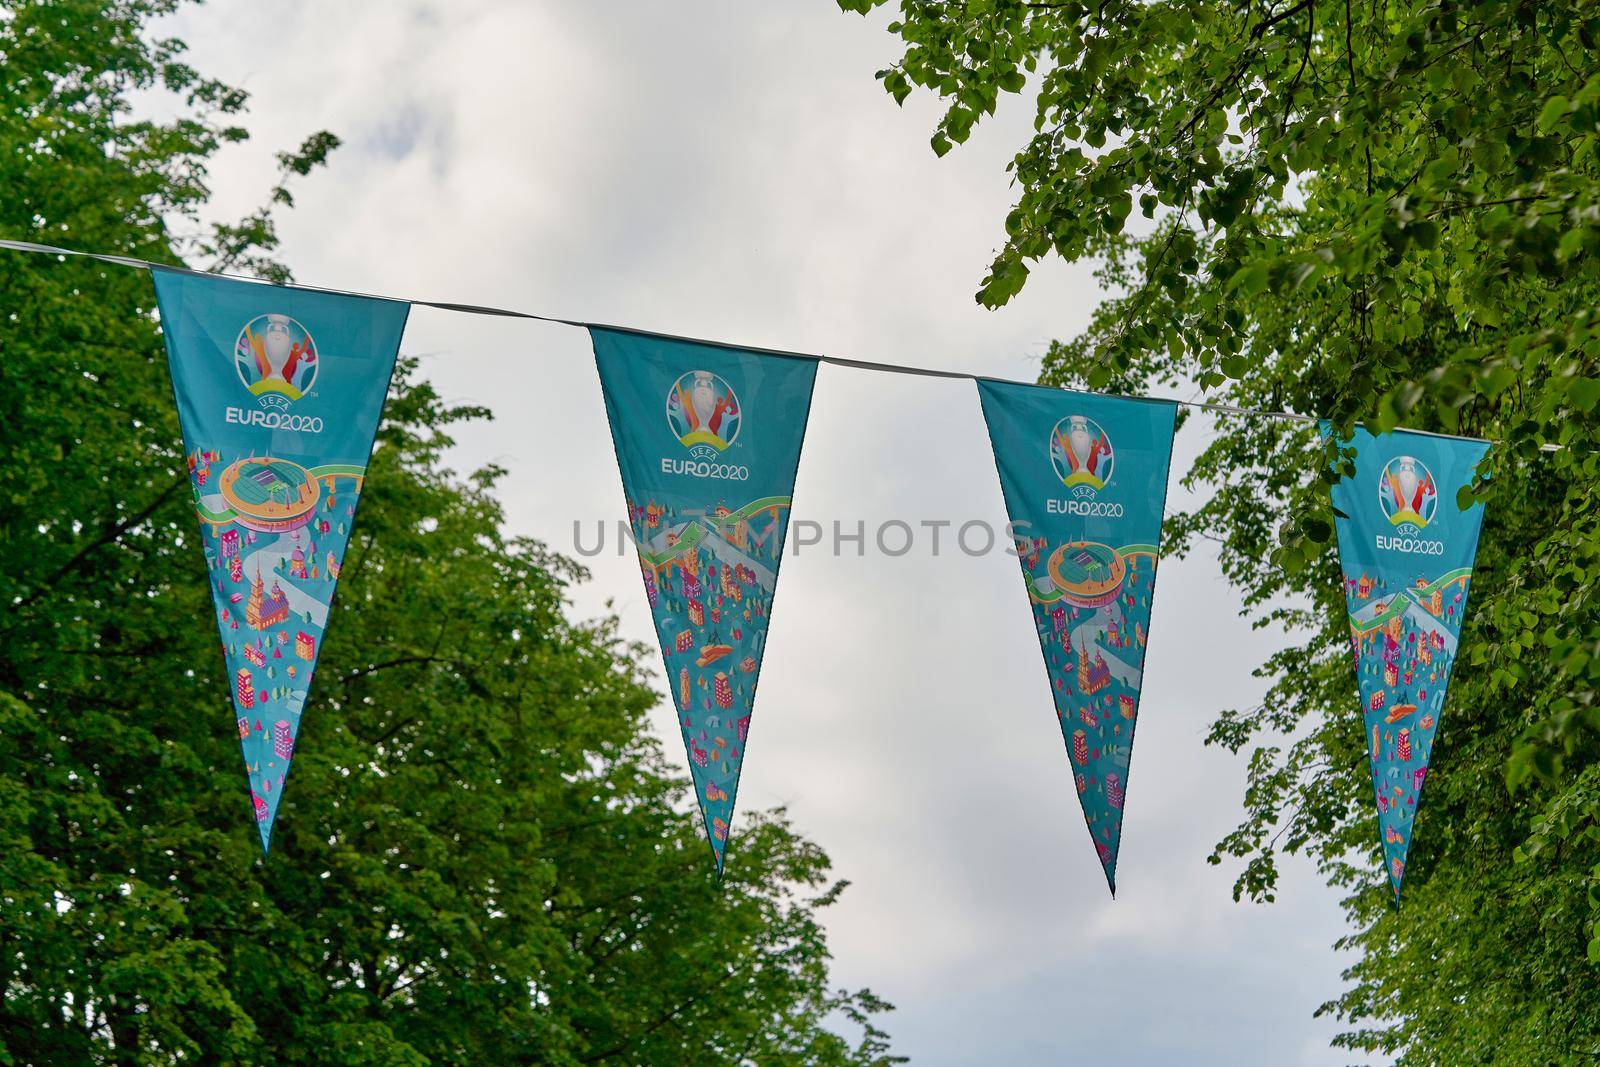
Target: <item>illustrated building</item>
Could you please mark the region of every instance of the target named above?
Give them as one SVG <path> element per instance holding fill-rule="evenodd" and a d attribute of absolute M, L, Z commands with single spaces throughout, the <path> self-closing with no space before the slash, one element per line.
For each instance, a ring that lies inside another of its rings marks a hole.
<path fill-rule="evenodd" d="M 258 667 L 265 666 L 265 658 L 264 654 L 258 646 L 254 644 L 246 644 L 243 650 L 243 654 L 247 660 Z"/>
<path fill-rule="evenodd" d="M 277 582 L 272 586 L 270 593 L 264 593 L 263 580 L 258 569 L 247 605 L 246 620 L 251 627 L 262 630 L 286 620 L 289 612 L 288 602 Z"/>
<path fill-rule="evenodd" d="M 1370 698 L 1369 705 L 1372 710 L 1380 710 L 1386 706 L 1387 699 L 1386 694 L 1382 689 L 1373 693 L 1372 697 Z"/>
<path fill-rule="evenodd" d="M 1389 621 L 1387 628 L 1387 634 L 1393 640 L 1398 641 L 1402 635 L 1403 631 L 1403 615 L 1397 615 Z"/>
<path fill-rule="evenodd" d="M 1409 729 L 1402 728 L 1398 732 L 1396 738 L 1396 756 L 1402 762 L 1410 761 L 1412 754 Z"/>
<path fill-rule="evenodd" d="M 1085 731 L 1080 729 L 1073 731 L 1071 749 L 1073 759 L 1080 764 L 1087 764 L 1089 757 L 1087 737 Z"/>
<path fill-rule="evenodd" d="M 300 547 L 296 547 L 291 555 L 289 572 L 291 576 L 299 578 L 307 577 L 306 557 L 304 552 Z"/>
<path fill-rule="evenodd" d="M 1374 587 L 1373 579 L 1368 575 L 1363 573 L 1357 582 L 1357 594 L 1360 599 L 1365 599 L 1369 598 Z"/>
<path fill-rule="evenodd" d="M 239 538 L 237 530 L 231 527 L 222 531 L 220 538 L 220 554 L 222 558 L 237 558 L 239 551 Z"/>
<path fill-rule="evenodd" d="M 248 737 L 251 731 L 248 718 L 240 717 L 237 720 L 237 726 L 240 740 L 242 740 Z"/>
<path fill-rule="evenodd" d="M 1442 590 L 1435 590 L 1432 594 L 1430 602 L 1430 607 L 1433 614 L 1437 615 L 1441 615 L 1443 611 L 1443 603 Z"/>
<path fill-rule="evenodd" d="M 697 626 L 703 626 L 705 623 L 705 611 L 704 606 L 700 601 L 691 599 L 688 604 L 688 616 L 692 625 Z"/>
<path fill-rule="evenodd" d="M 1396 664 L 1392 663 L 1385 664 L 1384 673 L 1385 684 L 1391 686 L 1398 684 L 1398 679 L 1399 673 Z"/>
<path fill-rule="evenodd" d="M 1136 707 L 1134 699 L 1131 695 L 1124 694 L 1119 697 L 1119 707 L 1121 715 L 1126 719 L 1130 720 L 1134 720 L 1136 715 Z"/>
<path fill-rule="evenodd" d="M 1078 690 L 1084 695 L 1091 695 L 1108 686 L 1111 681 L 1109 669 L 1103 657 L 1098 651 L 1092 663 L 1088 658 L 1086 645 L 1080 648 L 1078 660 Z"/>
<path fill-rule="evenodd" d="M 288 760 L 292 757 L 294 741 L 290 724 L 287 720 L 278 720 L 274 726 L 274 753 L 279 759 Z"/>
<path fill-rule="evenodd" d="M 254 706 L 256 697 L 252 676 L 248 668 L 241 667 L 236 674 L 236 695 L 239 706 L 246 708 Z"/>
<path fill-rule="evenodd" d="M 687 652 L 693 647 L 693 634 L 692 630 L 685 629 L 678 634 L 675 640 L 675 647 L 677 652 Z"/>
<path fill-rule="evenodd" d="M 307 661 L 312 661 L 316 654 L 316 644 L 313 636 L 303 631 L 298 631 L 295 640 L 295 650 L 298 657 Z"/>
<path fill-rule="evenodd" d="M 686 710 L 690 707 L 692 695 L 690 676 L 688 667 L 680 668 L 679 685 L 680 706 Z"/>
<path fill-rule="evenodd" d="M 230 579 L 235 582 L 242 581 L 243 577 L 242 566 L 242 560 L 239 556 L 235 555 L 230 559 L 229 568 Z"/>
<path fill-rule="evenodd" d="M 1125 795 L 1119 776 L 1113 773 L 1108 773 L 1104 780 L 1104 790 L 1107 803 L 1111 808 L 1120 810 L 1123 806 Z"/>
<path fill-rule="evenodd" d="M 658 605 L 659 593 L 653 571 L 643 570 L 643 577 L 648 604 L 652 610 Z"/>
<path fill-rule="evenodd" d="M 731 707 L 733 703 L 733 696 L 727 674 L 723 672 L 717 672 L 714 677 L 713 684 L 713 698 L 717 706 L 726 709 Z"/>

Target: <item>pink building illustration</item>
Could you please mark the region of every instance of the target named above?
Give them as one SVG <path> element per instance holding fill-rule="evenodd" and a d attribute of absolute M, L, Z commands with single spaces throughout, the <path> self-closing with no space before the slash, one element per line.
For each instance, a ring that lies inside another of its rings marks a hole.
<path fill-rule="evenodd" d="M 1073 731 L 1071 749 L 1074 761 L 1080 764 L 1087 764 L 1089 757 L 1087 737 L 1085 730 L 1080 729 Z"/>
<path fill-rule="evenodd" d="M 277 757 L 284 760 L 289 760 L 293 755 L 294 740 L 290 724 L 285 720 L 278 720 L 274 726 L 274 752 Z"/>
<path fill-rule="evenodd" d="M 1109 773 L 1105 776 L 1104 787 L 1107 804 L 1113 809 L 1120 810 L 1123 806 L 1125 794 L 1119 776 L 1113 773 Z"/>

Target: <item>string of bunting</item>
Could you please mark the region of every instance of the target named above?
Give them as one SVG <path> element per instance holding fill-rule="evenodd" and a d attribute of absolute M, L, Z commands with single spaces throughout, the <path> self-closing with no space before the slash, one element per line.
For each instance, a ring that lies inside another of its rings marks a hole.
<path fill-rule="evenodd" d="M 1317 423 L 1326 439 L 1333 428 L 1314 416 L 1195 401 L 1098 395 L 952 371 L 737 345 L 474 304 L 403 299 L 307 286 L 283 286 L 120 256 L 0 239 L 0 248 L 148 270 L 154 281 L 186 460 L 253 811 L 264 856 L 270 845 L 409 310 L 413 306 L 561 324 L 589 330 L 643 581 L 716 872 L 723 870 L 818 364 L 975 382 L 1054 704 L 1085 823 L 1113 895 L 1159 558 L 1177 407 Z M 1396 902 L 1464 618 L 1484 505 L 1456 503 L 1491 442 L 1404 429 L 1376 436 L 1360 428 L 1340 445 L 1354 455 L 1354 471 L 1332 487 L 1336 536 L 1385 869 Z"/>

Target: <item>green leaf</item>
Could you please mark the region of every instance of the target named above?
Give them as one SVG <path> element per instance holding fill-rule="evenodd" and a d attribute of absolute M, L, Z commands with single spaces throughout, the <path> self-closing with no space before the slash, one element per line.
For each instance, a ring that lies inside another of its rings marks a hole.
<path fill-rule="evenodd" d="M 1333 532 L 1332 524 L 1320 516 L 1308 516 L 1301 526 L 1306 537 L 1311 541 L 1318 544 L 1326 544 L 1331 540 Z"/>
<path fill-rule="evenodd" d="M 1538 126 L 1541 132 L 1550 132 L 1565 115 L 1568 109 L 1569 103 L 1566 97 L 1561 95 L 1557 95 L 1550 98 L 1545 104 L 1539 115 Z"/>
<path fill-rule="evenodd" d="M 1567 394 L 1569 403 L 1578 411 L 1584 413 L 1591 411 L 1600 400 L 1600 378 L 1574 378 L 1568 383 Z"/>

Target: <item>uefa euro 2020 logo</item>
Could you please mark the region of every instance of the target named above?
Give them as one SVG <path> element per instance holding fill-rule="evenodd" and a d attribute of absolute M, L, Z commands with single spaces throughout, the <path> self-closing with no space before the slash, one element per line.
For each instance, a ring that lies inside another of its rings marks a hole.
<path fill-rule="evenodd" d="M 666 400 L 666 413 L 671 430 L 696 460 L 709 461 L 735 443 L 742 426 L 742 410 L 737 396 L 729 384 L 717 375 L 705 370 L 692 370 L 681 375 L 669 390 Z"/>
<path fill-rule="evenodd" d="M 1083 415 L 1070 415 L 1058 421 L 1051 431 L 1049 451 L 1054 471 L 1064 485 L 1078 497 L 1093 496 L 1111 480 L 1115 463 L 1115 454 L 1108 435 L 1096 422 Z"/>
<path fill-rule="evenodd" d="M 233 354 L 236 371 L 241 381 L 263 407 L 284 410 L 309 392 L 317 377 L 319 362 L 315 342 L 304 326 L 294 319 L 282 314 L 262 314 L 247 322 L 238 336 Z"/>
<path fill-rule="evenodd" d="M 1397 533 L 1414 535 L 1430 524 L 1437 510 L 1438 496 L 1436 485 L 1431 473 L 1421 461 L 1412 456 L 1400 455 L 1390 460 L 1381 472 L 1377 489 L 1380 507 L 1391 525 L 1397 528 Z"/>

